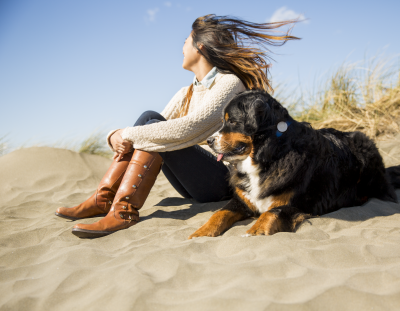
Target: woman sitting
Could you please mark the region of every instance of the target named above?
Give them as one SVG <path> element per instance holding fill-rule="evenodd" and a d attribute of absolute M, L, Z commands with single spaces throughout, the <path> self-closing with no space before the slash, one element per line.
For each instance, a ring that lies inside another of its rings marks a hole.
<path fill-rule="evenodd" d="M 192 198 L 200 202 L 210 202 L 230 199 L 232 195 L 227 179 L 228 167 L 217 159 L 214 155 L 199 145 L 220 128 L 223 108 L 237 94 L 248 89 L 272 90 L 267 75 L 269 65 L 265 59 L 267 55 L 259 49 L 245 46 L 247 42 L 274 45 L 283 45 L 287 40 L 296 39 L 288 33 L 278 36 L 262 33 L 294 22 L 292 21 L 257 24 L 234 18 L 207 15 L 196 19 L 192 26 L 192 30 L 183 47 L 184 57 L 182 67 L 195 73 L 193 82 L 190 86 L 181 88 L 174 96 L 162 112 L 147 111 L 140 116 L 134 126 L 110 132 L 107 139 L 110 146 L 115 152 L 114 160 L 95 192 L 88 200 L 72 208 L 59 207 L 56 212 L 57 216 L 75 220 L 90 217 L 105 215 L 102 219 L 92 224 L 76 224 L 71 232 L 80 237 L 100 237 L 131 226 L 139 221 L 139 210 L 143 205 L 161 169 L 174 188 L 185 198 Z"/>

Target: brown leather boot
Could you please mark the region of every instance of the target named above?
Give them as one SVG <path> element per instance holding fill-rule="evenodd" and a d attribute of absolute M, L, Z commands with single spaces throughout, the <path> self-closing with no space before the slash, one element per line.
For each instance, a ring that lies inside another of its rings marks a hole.
<path fill-rule="evenodd" d="M 138 211 L 143 205 L 160 171 L 162 163 L 162 158 L 158 153 L 135 150 L 120 186 L 115 196 L 113 204 L 107 216 L 95 223 L 91 224 L 78 224 L 73 227 L 72 233 L 81 238 L 92 238 L 104 236 L 112 233 L 118 230 L 125 229 L 135 224 L 139 221 L 139 215 Z"/>
<path fill-rule="evenodd" d="M 114 160 L 106 173 L 102 179 L 95 193 L 88 199 L 84 202 L 72 208 L 61 207 L 56 210 L 55 215 L 65 218 L 73 220 L 97 216 L 104 216 L 109 212 L 116 193 L 119 187 L 126 170 L 132 157 L 133 151 L 124 155 L 122 159 L 118 162 Z"/>

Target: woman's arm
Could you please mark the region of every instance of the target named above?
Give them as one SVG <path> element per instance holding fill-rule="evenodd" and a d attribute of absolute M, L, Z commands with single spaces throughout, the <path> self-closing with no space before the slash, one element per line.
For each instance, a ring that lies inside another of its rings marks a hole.
<path fill-rule="evenodd" d="M 245 87 L 238 77 L 232 74 L 228 74 L 223 76 L 204 97 L 196 109 L 184 117 L 138 127 L 126 127 L 121 134 L 122 139 L 133 142 L 135 148 L 147 151 L 170 151 L 185 148 L 201 142 L 218 130 L 221 125 L 222 110 L 225 106 L 237 93 L 245 90 Z"/>
<path fill-rule="evenodd" d="M 189 87 L 188 86 L 182 88 L 176 93 L 163 110 L 160 114 L 166 119 L 168 120 L 173 119 L 177 117 L 182 106 L 186 98 L 186 94 Z"/>
<path fill-rule="evenodd" d="M 176 118 L 179 113 L 180 110 L 186 97 L 188 86 L 180 89 L 173 97 L 169 102 L 161 113 L 162 116 L 167 119 L 167 120 Z M 111 131 L 110 131 L 107 136 L 107 143 L 111 150 L 115 152 L 118 152 L 117 148 L 114 145 L 113 140 L 115 140 L 115 135 L 123 131 L 120 129 L 116 129 Z"/>

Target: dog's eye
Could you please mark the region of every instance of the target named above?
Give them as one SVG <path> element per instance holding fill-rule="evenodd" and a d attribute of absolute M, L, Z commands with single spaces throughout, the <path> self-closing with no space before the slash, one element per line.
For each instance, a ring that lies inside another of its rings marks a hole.
<path fill-rule="evenodd" d="M 241 152 L 247 147 L 245 146 L 240 146 L 236 148 L 235 147 L 234 152 Z"/>
<path fill-rule="evenodd" d="M 228 123 L 234 125 L 232 124 L 236 124 L 236 122 L 231 119 L 228 119 Z"/>

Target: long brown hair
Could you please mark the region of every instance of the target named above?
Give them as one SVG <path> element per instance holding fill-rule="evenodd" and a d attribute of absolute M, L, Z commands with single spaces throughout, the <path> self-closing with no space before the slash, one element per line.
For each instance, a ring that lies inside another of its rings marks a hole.
<path fill-rule="evenodd" d="M 269 92 L 273 92 L 271 84 L 268 78 L 270 63 L 270 57 L 266 54 L 270 51 L 267 46 L 280 46 L 291 40 L 299 38 L 290 35 L 293 26 L 298 20 L 292 20 L 270 23 L 254 23 L 245 21 L 238 18 L 226 16 L 217 16 L 214 14 L 210 14 L 197 18 L 192 25 L 192 31 L 193 45 L 205 59 L 222 73 L 234 73 L 243 83 L 247 89 L 261 89 Z M 185 102 L 180 111 L 179 117 L 185 116 L 188 111 L 189 105 L 193 92 L 193 83 L 188 89 Z M 263 33 L 286 25 L 292 25 L 286 32 L 281 32 L 276 35 Z M 198 44 L 203 45 L 205 52 L 200 49 Z M 252 47 L 259 44 L 263 49 Z"/>

